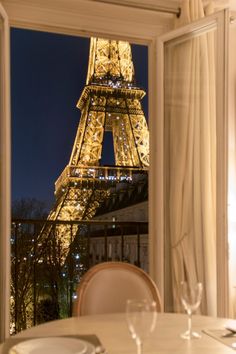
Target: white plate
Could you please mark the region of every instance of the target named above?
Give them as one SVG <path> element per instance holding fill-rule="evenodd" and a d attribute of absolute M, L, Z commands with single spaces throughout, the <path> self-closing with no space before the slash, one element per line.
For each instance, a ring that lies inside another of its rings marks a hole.
<path fill-rule="evenodd" d="M 9 354 L 95 354 L 95 347 L 91 344 L 89 342 L 74 338 L 60 337 L 46 337 L 44 338 L 40 338 L 28 340 L 21 342 L 14 346 L 10 349 Z"/>

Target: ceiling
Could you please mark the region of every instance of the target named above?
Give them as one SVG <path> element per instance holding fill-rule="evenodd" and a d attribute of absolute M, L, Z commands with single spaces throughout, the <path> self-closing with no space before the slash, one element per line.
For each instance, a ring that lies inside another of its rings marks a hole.
<path fill-rule="evenodd" d="M 173 11 L 173 12 L 178 11 L 178 9 L 181 5 L 182 0 L 94 0 L 97 1 L 111 3 L 119 5 L 131 6 L 132 7 L 143 8 L 152 10 L 156 10 L 156 11 L 160 9 Z M 220 9 L 222 8 L 229 7 L 233 10 L 236 10 L 236 0 L 213 0 L 216 9 Z M 205 5 L 211 1 L 209 0 L 203 0 L 204 5 Z"/>

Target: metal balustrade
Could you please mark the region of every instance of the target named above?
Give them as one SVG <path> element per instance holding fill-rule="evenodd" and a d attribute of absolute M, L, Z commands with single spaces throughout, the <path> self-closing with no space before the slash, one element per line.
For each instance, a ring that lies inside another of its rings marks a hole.
<path fill-rule="evenodd" d="M 97 263 L 111 260 L 116 261 L 123 261 L 133 263 L 148 271 L 148 222 L 96 221 L 60 221 L 12 219 L 11 238 L 11 327 L 10 331 L 12 334 L 40 323 L 55 319 L 68 317 L 72 315 L 73 302 L 76 297 L 76 289 L 83 274 L 93 265 Z M 57 226 L 62 224 L 70 228 L 71 239 L 66 260 L 62 253 L 63 235 L 59 235 Z M 43 237 L 42 229 L 46 224 L 50 225 L 50 232 L 49 237 Z"/>

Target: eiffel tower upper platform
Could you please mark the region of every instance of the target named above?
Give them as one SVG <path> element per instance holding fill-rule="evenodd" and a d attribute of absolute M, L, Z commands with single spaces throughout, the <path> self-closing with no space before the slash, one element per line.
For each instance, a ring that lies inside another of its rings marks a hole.
<path fill-rule="evenodd" d="M 95 38 L 91 38 L 87 81 L 77 105 L 81 112 L 81 116 L 70 160 L 55 184 L 55 190 L 56 202 L 48 217 L 51 220 L 71 220 L 92 219 L 97 209 L 109 194 L 109 188 L 120 182 L 132 183 L 140 174 L 146 174 L 149 166 L 149 133 L 145 117 L 141 105 L 141 100 L 145 94 L 143 90 L 135 86 L 134 68 L 132 58 L 131 47 L 128 42 Z M 115 166 L 101 166 L 102 149 L 105 131 L 111 131 L 113 138 Z M 70 244 L 66 236 L 66 229 L 63 233 L 63 243 L 66 247 Z"/>

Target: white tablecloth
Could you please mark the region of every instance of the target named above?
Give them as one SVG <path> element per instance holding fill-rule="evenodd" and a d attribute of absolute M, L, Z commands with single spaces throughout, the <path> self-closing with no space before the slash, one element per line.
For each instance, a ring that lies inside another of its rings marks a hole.
<path fill-rule="evenodd" d="M 49 336 L 77 335 L 90 334 L 96 334 L 107 350 L 108 354 L 136 354 L 136 347 L 134 342 L 129 334 L 125 319 L 125 314 L 108 314 L 102 315 L 75 317 L 63 320 L 54 321 L 31 328 L 16 335 L 15 338 L 29 338 Z M 202 338 L 198 340 L 183 340 L 179 335 L 187 329 L 187 316 L 180 314 L 172 314 L 160 313 L 158 316 L 157 324 L 154 334 L 144 342 L 144 354 L 183 354 L 187 353 L 196 354 L 224 354 L 236 352 L 235 350 L 206 334 L 202 332 Z M 227 320 L 216 318 L 197 315 L 193 317 L 193 326 L 194 330 L 201 331 L 205 329 L 222 329 Z M 3 354 L 3 345 L 0 345 L 0 354 Z"/>

